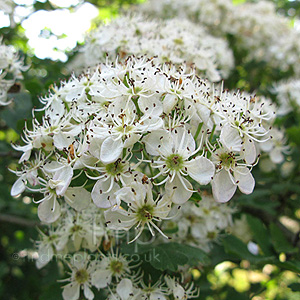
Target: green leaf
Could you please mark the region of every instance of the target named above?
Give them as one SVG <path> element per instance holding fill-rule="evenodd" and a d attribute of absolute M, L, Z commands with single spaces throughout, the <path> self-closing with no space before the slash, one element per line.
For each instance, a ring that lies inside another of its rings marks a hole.
<path fill-rule="evenodd" d="M 232 235 L 227 235 L 223 240 L 223 245 L 226 253 L 234 255 L 237 259 L 238 258 L 242 260 L 247 260 L 252 263 L 271 263 L 274 261 L 274 257 L 270 256 L 270 257 L 258 255 L 255 255 L 250 252 L 249 251 L 246 244 L 243 241 L 236 237 Z"/>
<path fill-rule="evenodd" d="M 142 245 L 137 243 L 128 245 L 121 245 L 122 252 L 132 256 L 135 255 L 135 260 L 138 255 L 140 260 L 149 262 L 154 268 L 160 270 L 165 271 L 163 270 L 177 271 L 178 266 L 188 264 L 193 266 L 199 263 L 205 264 L 209 264 L 209 259 L 206 253 L 200 249 L 193 247 L 188 245 L 171 242 L 172 243 L 161 244 L 153 247 L 149 247 L 149 245 Z"/>
<path fill-rule="evenodd" d="M 287 253 L 293 252 L 297 252 L 297 249 L 292 246 L 291 244 L 287 239 L 284 234 L 279 228 L 278 226 L 273 223 L 270 224 L 270 229 L 271 239 L 275 250 L 279 253 L 284 252 L 289 252 Z"/>
<path fill-rule="evenodd" d="M 9 94 L 9 98 L 13 98 L 13 102 L 2 111 L 0 117 L 5 121 L 7 125 L 15 130 L 15 131 L 20 132 L 20 129 L 18 125 L 18 121 L 20 121 L 19 126 L 20 124 L 22 129 L 23 125 L 24 119 L 29 118 L 31 117 L 31 113 L 32 107 L 31 97 L 29 93 L 18 93 L 16 94 Z"/>
<path fill-rule="evenodd" d="M 290 141 L 296 143 L 294 144 L 300 145 L 300 127 L 296 126 L 293 126 L 291 127 L 287 129 L 286 128 L 286 132 Z"/>
<path fill-rule="evenodd" d="M 292 288 L 290 289 L 294 292 L 300 292 L 300 283 L 293 283 L 291 284 L 287 287 Z"/>
<path fill-rule="evenodd" d="M 296 260 L 289 260 L 291 261 L 281 262 L 277 262 L 276 264 L 278 267 L 286 269 L 292 271 L 296 273 L 300 273 L 300 262 Z"/>
<path fill-rule="evenodd" d="M 270 237 L 268 231 L 260 219 L 254 217 L 250 215 L 247 215 L 247 219 L 249 226 L 250 229 L 256 242 L 260 247 L 262 251 L 265 255 L 273 255 L 272 246 L 270 239 Z"/>

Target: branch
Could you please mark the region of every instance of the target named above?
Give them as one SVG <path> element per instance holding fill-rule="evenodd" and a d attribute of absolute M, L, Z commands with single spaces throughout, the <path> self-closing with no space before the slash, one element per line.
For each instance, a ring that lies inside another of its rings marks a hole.
<path fill-rule="evenodd" d="M 0 222 L 5 223 L 9 223 L 23 226 L 30 227 L 34 227 L 39 225 L 39 223 L 40 222 L 31 220 L 16 216 L 12 215 L 0 214 Z"/>

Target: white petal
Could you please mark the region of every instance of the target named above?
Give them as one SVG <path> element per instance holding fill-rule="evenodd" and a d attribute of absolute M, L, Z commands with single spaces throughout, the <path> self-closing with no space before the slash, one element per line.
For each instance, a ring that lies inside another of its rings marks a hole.
<path fill-rule="evenodd" d="M 237 182 L 238 180 L 238 186 L 240 191 L 245 194 L 251 194 L 253 191 L 255 185 L 255 181 L 251 173 L 248 168 L 244 167 L 239 167 L 234 170 L 234 176 L 236 180 Z"/>
<path fill-rule="evenodd" d="M 111 281 L 112 274 L 110 270 L 101 270 L 101 269 L 96 271 L 91 275 L 92 285 L 94 285 L 98 289 L 107 287 L 107 285 L 109 285 Z"/>
<path fill-rule="evenodd" d="M 38 269 L 40 269 L 46 265 L 50 262 L 52 258 L 54 253 L 53 250 L 52 245 L 48 245 L 49 244 L 45 245 L 41 245 L 41 246 L 38 251 L 38 258 L 36 262 L 36 265 Z"/>
<path fill-rule="evenodd" d="M 195 141 L 193 137 L 187 130 L 185 127 L 177 127 L 172 133 L 172 140 L 174 145 L 175 143 L 175 148 L 176 148 L 174 152 L 180 153 L 182 155 L 186 157 L 189 157 L 191 153 L 195 151 L 196 146 Z"/>
<path fill-rule="evenodd" d="M 106 138 L 102 144 L 101 149 L 100 155 L 100 159 L 105 163 L 110 163 L 116 161 L 120 156 L 123 150 L 123 143 L 121 139 L 115 140 L 113 138 L 109 137 L 107 138 Z"/>
<path fill-rule="evenodd" d="M 274 148 L 270 153 L 269 155 L 272 162 L 276 164 L 279 164 L 283 162 L 284 161 L 284 157 L 281 151 L 280 152 L 280 148 Z"/>
<path fill-rule="evenodd" d="M 64 287 L 62 295 L 64 300 L 75 300 L 79 299 L 80 295 L 80 286 L 76 283 L 74 282 L 69 284 Z"/>
<path fill-rule="evenodd" d="M 54 195 L 49 199 L 47 199 L 40 203 L 38 207 L 38 216 L 41 221 L 47 223 L 52 223 L 56 221 L 60 216 L 61 212 L 60 206 Z"/>
<path fill-rule="evenodd" d="M 85 298 L 88 298 L 86 299 L 90 300 L 94 299 L 94 294 L 90 288 L 89 288 L 87 284 L 84 284 L 84 294 Z"/>
<path fill-rule="evenodd" d="M 148 97 L 147 98 L 145 97 L 140 96 L 140 97 L 138 100 L 138 104 L 140 109 L 144 114 L 148 114 L 152 116 L 159 116 L 162 114 L 163 110 L 162 104 L 160 99 L 156 96 Z"/>
<path fill-rule="evenodd" d="M 161 154 L 159 153 L 168 154 L 172 154 L 172 150 L 171 148 L 172 144 L 172 140 L 170 134 L 165 130 L 156 130 L 147 135 L 143 140 L 146 146 L 146 151 L 151 155 L 156 156 Z"/>
<path fill-rule="evenodd" d="M 64 196 L 64 198 L 69 205 L 73 208 L 78 211 L 80 211 L 88 207 L 88 206 L 91 202 L 91 194 L 87 190 L 82 187 L 69 187 L 65 193 Z"/>
<path fill-rule="evenodd" d="M 167 193 L 172 200 L 173 203 L 178 204 L 182 204 L 186 202 L 192 196 L 193 192 L 192 193 L 193 188 L 192 184 L 186 179 L 184 178 L 180 175 L 176 175 L 173 181 L 172 182 L 168 181 L 167 182 L 165 186 Z M 185 186 L 184 188 L 182 181 L 184 182 Z M 186 190 L 187 187 L 190 191 Z M 179 177 L 179 176 L 181 176 L 181 181 Z"/>
<path fill-rule="evenodd" d="M 123 300 L 127 300 L 132 292 L 133 285 L 132 284 L 131 280 L 130 280 L 126 278 L 122 279 L 120 283 L 117 285 L 117 289 L 116 290 L 118 294 L 121 298 Z"/>
<path fill-rule="evenodd" d="M 252 164 L 256 160 L 257 154 L 256 156 L 256 151 L 255 142 L 252 140 L 248 138 L 246 138 L 243 145 L 243 152 L 245 160 L 248 164 Z"/>
<path fill-rule="evenodd" d="M 91 195 L 93 201 L 96 206 L 102 208 L 109 208 L 113 206 L 117 203 L 115 192 L 119 189 L 119 186 L 114 182 L 113 182 L 111 190 L 107 192 L 109 189 L 111 185 L 111 180 L 109 179 L 105 181 L 101 179 L 96 182 L 96 183 L 93 188 Z"/>
<path fill-rule="evenodd" d="M 106 210 L 104 213 L 106 222 L 108 228 L 115 230 L 129 230 L 136 222 L 134 216 L 122 209 L 112 210 L 111 208 L 110 210 Z"/>
<path fill-rule="evenodd" d="M 211 180 L 213 176 L 215 171 L 215 167 L 213 163 L 208 159 L 202 156 L 200 156 L 185 163 L 186 169 L 187 167 L 187 172 L 189 176 L 202 185 L 204 185 L 208 184 Z"/>
<path fill-rule="evenodd" d="M 176 104 L 178 99 L 176 98 L 178 97 L 172 94 L 168 94 L 164 97 L 163 102 L 163 109 L 166 114 L 169 114 L 172 109 L 173 109 Z"/>
<path fill-rule="evenodd" d="M 183 287 L 181 285 L 177 285 L 173 290 L 173 294 L 175 299 L 185 299 L 185 291 Z"/>
<path fill-rule="evenodd" d="M 228 150 L 233 151 L 241 151 L 242 147 L 242 140 L 239 134 L 238 130 L 232 127 L 228 124 L 222 128 L 220 136 L 220 141 L 224 147 L 225 146 Z"/>
<path fill-rule="evenodd" d="M 24 191 L 26 187 L 24 181 L 24 177 L 22 176 L 20 177 L 19 177 L 13 185 L 11 189 L 11 196 L 13 197 L 17 196 L 23 192 L 24 192 Z"/>
<path fill-rule="evenodd" d="M 73 175 L 73 170 L 71 166 L 65 166 L 62 168 L 54 174 L 53 179 L 55 181 L 61 182 L 56 186 L 56 194 L 60 196 L 64 195 L 72 179 Z"/>
<path fill-rule="evenodd" d="M 158 292 L 154 292 L 156 291 L 152 292 L 151 292 L 150 296 L 150 300 L 167 300 L 167 299 L 162 293 Z"/>
<path fill-rule="evenodd" d="M 231 180 L 227 171 L 223 169 L 220 172 L 216 173 L 211 183 L 212 185 L 212 189 L 213 195 L 216 201 L 219 202 L 226 202 L 230 200 L 233 196 L 236 190 L 237 186 L 233 184 Z"/>
<path fill-rule="evenodd" d="M 64 133 L 60 131 L 60 132 L 54 135 L 53 140 L 55 147 L 62 151 L 63 148 L 67 148 L 74 140 L 74 137 L 72 136 L 68 133 Z"/>

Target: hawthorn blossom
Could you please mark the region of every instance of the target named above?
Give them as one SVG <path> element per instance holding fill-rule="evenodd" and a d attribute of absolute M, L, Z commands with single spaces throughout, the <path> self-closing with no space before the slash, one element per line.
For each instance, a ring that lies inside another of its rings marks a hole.
<path fill-rule="evenodd" d="M 153 227 L 155 229 L 165 237 L 168 238 L 155 223 L 167 218 L 168 215 L 171 209 L 171 202 L 169 197 L 165 195 L 154 200 L 152 192 L 151 184 L 136 182 L 134 182 L 129 186 L 121 188 L 117 193 L 118 197 L 128 205 L 128 212 L 121 207 L 115 207 L 106 211 L 105 214 L 106 223 L 109 228 L 117 230 L 125 230 L 127 231 L 134 226 L 138 232 L 134 239 L 131 242 L 135 241 L 142 233 L 145 226 L 146 226 L 154 237 Z"/>
<path fill-rule="evenodd" d="M 230 200 L 233 196 L 237 188 L 238 187 L 241 192 L 245 194 L 251 194 L 253 190 L 255 185 L 255 181 L 251 173 L 252 165 L 247 164 L 245 157 L 243 152 L 237 152 L 232 151 L 226 147 L 219 144 L 221 147 L 212 152 L 212 158 L 216 165 L 216 173 L 212 181 L 212 190 L 214 198 L 219 202 L 226 202 Z"/>
<path fill-rule="evenodd" d="M 84 252 L 80 252 L 73 255 L 71 261 L 68 265 L 71 270 L 70 277 L 61 281 L 70 282 L 63 287 L 63 291 L 62 295 L 64 300 L 76 300 L 80 298 L 80 290 L 83 290 L 84 297 L 90 300 L 94 299 L 94 294 L 91 289 L 92 285 L 91 283 L 92 277 L 96 269 L 96 265 L 93 261 L 89 261 L 88 254 Z"/>
<path fill-rule="evenodd" d="M 166 183 L 166 188 L 169 192 L 174 203 L 181 204 L 187 201 L 191 197 L 193 190 L 191 183 L 183 177 L 189 176 L 201 185 L 205 185 L 210 182 L 214 174 L 214 166 L 212 162 L 203 156 L 192 157 L 202 148 L 196 148 L 196 144 L 192 135 L 183 127 L 179 127 L 170 132 L 165 130 L 154 131 L 145 137 L 144 141 L 146 146 L 146 151 L 151 155 L 160 157 L 156 160 L 153 160 L 153 167 L 159 169 L 159 173 L 155 175 L 152 179 L 158 178 L 161 175 L 168 176 L 158 184 Z"/>

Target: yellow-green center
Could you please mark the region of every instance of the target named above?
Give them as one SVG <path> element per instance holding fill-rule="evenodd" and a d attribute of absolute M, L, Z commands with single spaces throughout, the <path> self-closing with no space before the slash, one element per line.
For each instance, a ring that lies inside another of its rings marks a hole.
<path fill-rule="evenodd" d="M 167 168 L 171 170 L 179 171 L 183 168 L 184 164 L 184 160 L 183 159 L 180 155 L 176 154 L 172 154 L 167 158 L 166 163 Z"/>
<path fill-rule="evenodd" d="M 84 269 L 80 269 L 76 271 L 75 275 L 75 279 L 79 284 L 83 284 L 88 281 L 89 277 L 89 276 L 88 272 Z"/>

